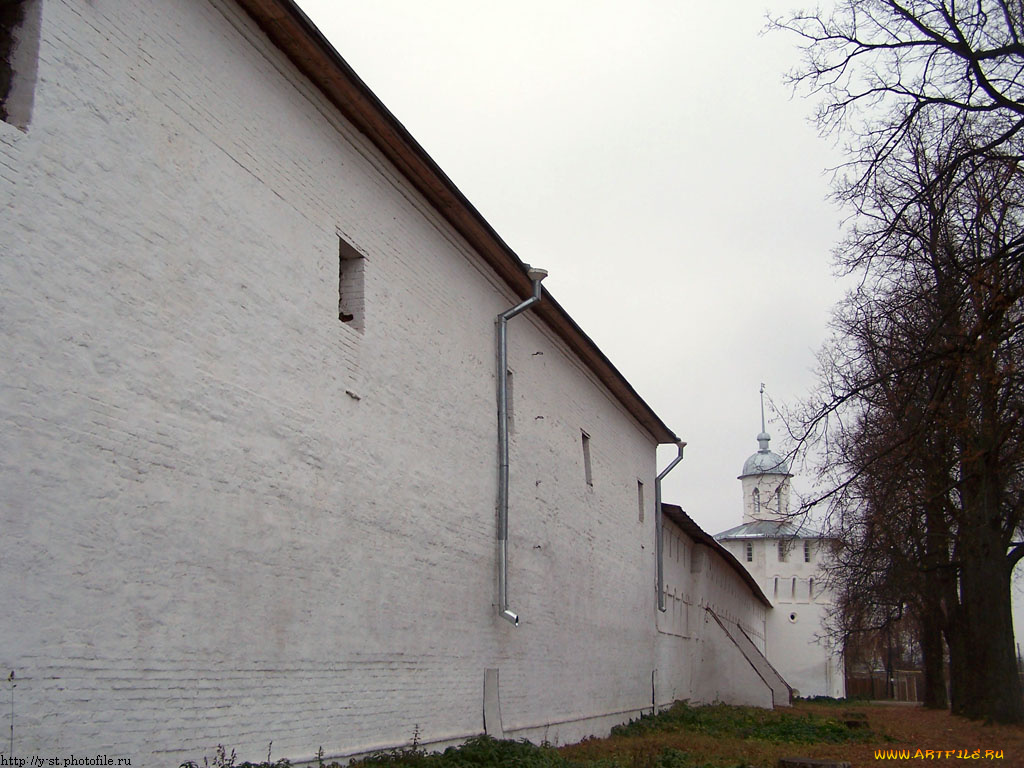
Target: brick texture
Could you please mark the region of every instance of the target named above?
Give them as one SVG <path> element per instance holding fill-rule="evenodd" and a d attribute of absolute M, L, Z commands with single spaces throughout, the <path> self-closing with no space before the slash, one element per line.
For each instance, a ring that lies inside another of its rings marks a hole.
<path fill-rule="evenodd" d="M 0 522 L 4 536 L 0 670 L 15 670 L 13 754 L 110 754 L 140 765 L 173 765 L 210 754 L 217 743 L 238 749 L 239 759 L 260 759 L 273 739 L 274 757 L 348 753 L 409 742 L 457 738 L 482 731 L 483 670 L 498 667 L 505 732 L 578 739 L 651 706 L 652 671 L 672 682 L 672 695 L 687 695 L 687 666 L 655 626 L 653 501 L 638 523 L 636 483 L 654 489 L 655 442 L 529 312 L 510 323 L 516 421 L 512 443 L 509 593 L 523 624 L 517 629 L 495 618 L 495 420 L 493 320 L 514 298 L 463 243 L 299 75 L 232 4 L 218 0 L 45 0 L 34 112 L 27 133 L 0 123 L 0 360 Z M 362 330 L 338 321 L 338 234 L 364 255 Z M 594 485 L 584 483 L 580 429 L 591 435 Z"/>

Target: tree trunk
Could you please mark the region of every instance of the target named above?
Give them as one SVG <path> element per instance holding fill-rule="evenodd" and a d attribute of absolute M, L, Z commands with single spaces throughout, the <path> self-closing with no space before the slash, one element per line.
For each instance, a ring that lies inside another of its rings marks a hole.
<path fill-rule="evenodd" d="M 1015 661 L 1010 606 L 1010 582 L 1005 565 L 1005 557 L 995 556 L 989 560 L 971 564 L 963 569 L 962 584 L 965 624 L 963 628 L 964 638 L 971 657 L 971 664 L 968 672 L 963 714 L 969 717 L 989 719 L 1003 723 L 1024 723 L 1024 705 Z"/>
<path fill-rule="evenodd" d="M 921 586 L 920 645 L 922 650 L 924 671 L 924 706 L 933 709 L 948 709 L 949 697 L 946 684 L 944 631 L 949 623 L 950 613 L 956 610 L 955 570 L 950 562 L 950 539 L 949 516 L 945 513 L 948 502 L 947 482 L 948 472 L 941 471 L 929 473 L 923 507 L 925 520 L 924 563 Z M 938 447 L 939 456 L 949 451 L 941 442 Z M 940 460 L 934 460 L 932 467 L 942 467 Z"/>
<path fill-rule="evenodd" d="M 1024 702 L 1016 666 L 1011 609 L 1011 571 L 1007 559 L 1007 543 L 1003 532 L 997 479 L 998 469 L 986 466 L 982 472 L 964 482 L 964 520 L 959 531 L 960 589 L 960 632 L 971 661 L 964 678 L 963 699 L 953 708 L 968 717 L 1004 723 L 1024 723 Z"/>
<path fill-rule="evenodd" d="M 967 641 L 962 630 L 963 622 L 959 615 L 959 611 L 955 611 L 945 629 L 945 636 L 950 655 L 949 680 L 949 693 L 951 713 L 958 715 L 965 715 L 967 696 L 967 679 L 970 674 L 970 657 Z"/>
<path fill-rule="evenodd" d="M 922 651 L 924 671 L 924 707 L 932 709 L 947 709 L 949 704 L 947 695 L 945 669 L 944 648 L 942 632 L 943 619 L 937 608 L 925 611 L 920 621 L 920 636 L 919 640 Z"/>

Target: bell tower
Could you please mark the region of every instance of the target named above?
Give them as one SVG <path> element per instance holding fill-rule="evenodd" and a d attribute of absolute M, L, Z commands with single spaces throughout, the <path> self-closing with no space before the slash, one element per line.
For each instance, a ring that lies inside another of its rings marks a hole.
<path fill-rule="evenodd" d="M 757 435 L 758 451 L 746 460 L 740 476 L 744 499 L 743 523 L 758 521 L 783 521 L 789 513 L 791 475 L 786 460 L 770 450 L 769 445 L 771 438 L 766 429 L 764 402 L 765 387 L 762 382 L 760 389 L 761 407 L 761 432 Z"/>

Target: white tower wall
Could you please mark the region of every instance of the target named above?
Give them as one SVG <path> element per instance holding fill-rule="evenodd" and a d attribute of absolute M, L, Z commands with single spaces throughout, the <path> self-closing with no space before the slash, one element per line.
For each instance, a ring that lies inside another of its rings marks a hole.
<path fill-rule="evenodd" d="M 820 533 L 801 521 L 790 518 L 791 475 L 786 460 L 769 449 L 770 437 L 765 429 L 762 405 L 762 431 L 757 437 L 759 449 L 745 461 L 740 478 L 743 496 L 743 524 L 716 537 L 753 576 L 773 605 L 766 618 L 766 656 L 800 697 L 826 696 L 845 697 L 845 678 L 841 651 L 831 647 L 826 638 L 826 620 L 833 601 L 832 593 L 824 590 L 822 567 L 829 554 Z"/>
<path fill-rule="evenodd" d="M 743 491 L 743 522 L 752 522 L 758 520 L 782 520 L 790 514 L 790 480 L 788 475 L 764 474 L 740 477 Z"/>

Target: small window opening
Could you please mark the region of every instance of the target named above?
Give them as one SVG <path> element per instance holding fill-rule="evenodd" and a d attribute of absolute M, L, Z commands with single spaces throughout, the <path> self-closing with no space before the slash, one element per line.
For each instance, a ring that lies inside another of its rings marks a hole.
<path fill-rule="evenodd" d="M 805 541 L 803 545 L 804 561 L 808 563 L 811 562 L 810 541 Z"/>
<path fill-rule="evenodd" d="M 785 541 L 778 541 L 778 558 L 779 562 L 786 562 L 788 558 L 788 550 L 787 545 Z"/>
<path fill-rule="evenodd" d="M 0 119 L 22 130 L 27 130 L 31 118 L 37 74 L 39 43 L 41 23 L 41 0 L 3 0 L 0 4 Z"/>
<path fill-rule="evenodd" d="M 774 577 L 773 592 L 773 598 L 777 598 L 778 596 L 778 581 L 779 581 L 778 577 Z"/>
<path fill-rule="evenodd" d="M 364 331 L 364 275 L 365 259 L 357 250 L 339 236 L 339 302 L 338 306 L 339 320 L 360 332 Z"/>
<path fill-rule="evenodd" d="M 581 431 L 585 478 L 587 485 L 593 487 L 592 463 L 591 460 L 590 437 L 585 431 Z"/>
<path fill-rule="evenodd" d="M 791 589 L 791 599 L 795 599 L 796 579 L 795 577 L 792 578 Z"/>
<path fill-rule="evenodd" d="M 745 556 L 746 562 L 753 562 L 753 550 L 752 543 L 747 542 L 745 546 Z"/>
<path fill-rule="evenodd" d="M 638 513 L 638 522 L 644 522 L 645 515 L 644 502 L 644 485 L 642 481 L 638 480 L 637 485 Z"/>
<path fill-rule="evenodd" d="M 753 501 L 754 513 L 755 517 L 760 514 L 761 509 L 760 500 L 760 493 L 758 488 L 754 488 L 752 493 Z"/>
<path fill-rule="evenodd" d="M 813 602 L 814 598 L 814 577 L 809 578 L 809 583 L 808 596 L 810 601 Z"/>

